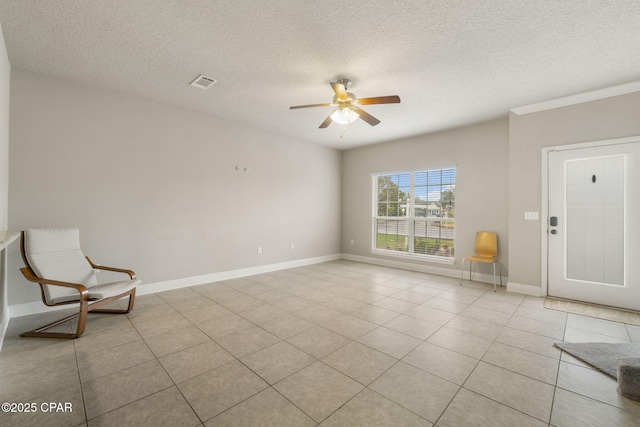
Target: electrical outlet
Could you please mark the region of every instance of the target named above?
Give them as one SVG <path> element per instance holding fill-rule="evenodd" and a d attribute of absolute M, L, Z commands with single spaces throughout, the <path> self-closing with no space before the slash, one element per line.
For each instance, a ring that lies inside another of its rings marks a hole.
<path fill-rule="evenodd" d="M 262 247 L 258 246 L 260 247 L 257 247 L 257 254 L 261 254 L 262 252 Z"/>
<path fill-rule="evenodd" d="M 527 220 L 539 220 L 539 213 L 537 212 L 525 212 L 524 215 L 524 219 Z"/>
<path fill-rule="evenodd" d="M 295 249 L 295 247 L 294 243 L 291 243 L 290 245 L 290 249 L 293 250 Z"/>
<path fill-rule="evenodd" d="M 354 245 L 355 241 L 356 240 L 352 239 L 350 241 L 351 245 Z"/>

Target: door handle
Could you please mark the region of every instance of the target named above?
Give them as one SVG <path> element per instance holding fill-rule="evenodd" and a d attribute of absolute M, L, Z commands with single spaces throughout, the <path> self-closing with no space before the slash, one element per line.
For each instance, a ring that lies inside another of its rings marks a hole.
<path fill-rule="evenodd" d="M 556 229 L 552 229 L 550 232 L 550 233 L 555 235 L 556 233 L 557 235 L 557 231 Z"/>

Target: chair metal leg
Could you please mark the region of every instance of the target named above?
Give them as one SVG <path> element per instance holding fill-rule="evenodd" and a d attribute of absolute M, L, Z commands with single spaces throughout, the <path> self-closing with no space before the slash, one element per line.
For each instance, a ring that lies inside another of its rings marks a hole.
<path fill-rule="evenodd" d="M 464 284 L 463 283 L 464 266 L 465 260 L 463 259 L 461 267 L 461 276 L 460 285 Z M 469 271 L 470 275 L 469 280 L 471 283 L 472 279 L 472 265 L 473 261 L 469 261 Z"/>
<path fill-rule="evenodd" d="M 496 262 L 494 262 L 492 263 L 493 267 L 493 276 L 494 292 L 496 292 L 496 270 L 495 265 L 496 267 Z"/>
<path fill-rule="evenodd" d="M 465 260 L 463 259 L 461 267 L 461 276 L 460 285 L 464 284 L 463 283 L 464 266 Z M 471 283 L 472 279 L 472 267 L 473 261 L 470 260 L 469 263 L 469 280 Z"/>

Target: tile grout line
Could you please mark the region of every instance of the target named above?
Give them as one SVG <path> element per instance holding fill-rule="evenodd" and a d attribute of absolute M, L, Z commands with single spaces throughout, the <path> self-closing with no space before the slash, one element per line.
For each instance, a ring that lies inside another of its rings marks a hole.
<path fill-rule="evenodd" d="M 554 386 L 551 405 L 551 408 L 548 421 L 548 425 L 551 425 L 551 421 L 553 417 L 553 412 L 555 403 L 555 399 L 558 387 L 558 380 L 560 376 L 560 370 L 562 362 L 562 355 L 564 352 L 562 349 L 560 356 L 558 360 L 558 366 L 556 372 L 556 380 Z M 567 327 L 565 323 L 565 328 L 564 328 L 562 340 L 563 342 L 566 335 L 566 329 Z"/>
<path fill-rule="evenodd" d="M 474 391 L 470 389 L 464 387 L 467 382 L 476 370 L 480 364 L 480 361 L 514 373 L 533 379 L 533 378 L 524 375 L 490 363 L 482 360 L 481 358 L 471 372 L 467 377 L 463 383 L 459 388 L 456 394 L 449 403 L 438 419 L 435 424 L 437 424 L 444 414 L 455 398 L 460 392 L 463 389 L 467 391 L 475 394 L 482 397 L 490 400 L 522 414 L 533 419 L 539 420 L 539 419 L 518 409 L 496 400 L 483 394 Z M 488 350 L 496 341 L 498 335 L 494 339 L 489 347 L 485 352 L 482 357 L 485 355 Z M 522 307 L 522 304 L 526 298 L 526 296 L 518 305 L 518 307 Z M 508 320 L 502 327 L 501 331 L 507 327 Z M 517 311 L 516 309 L 511 315 L 510 319 L 514 316 Z M 555 392 L 555 386 L 554 388 L 554 394 Z M 550 417 L 551 415 L 551 409 L 550 411 Z"/>
<path fill-rule="evenodd" d="M 316 362 L 320 362 L 322 363 L 329 368 L 351 379 L 362 385 L 363 385 L 363 389 L 361 390 L 345 402 L 339 407 L 337 408 L 325 417 L 320 423 L 323 422 L 336 412 L 339 410 L 354 398 L 358 395 L 365 389 L 369 389 L 368 386 L 361 383 L 355 379 L 344 373 L 335 369 L 322 360 L 325 357 L 327 357 L 332 354 L 336 352 L 350 344 L 354 342 L 358 343 L 357 339 L 352 339 L 343 335 L 338 332 L 329 330 L 331 331 L 338 334 L 343 336 L 351 341 L 351 342 L 348 343 L 338 348 L 326 355 L 321 359 L 317 359 L 314 355 L 309 355 L 314 358 Z M 297 408 L 305 414 L 317 424 L 320 424 L 313 418 L 312 418 L 310 414 L 306 413 L 303 409 L 298 407 L 295 403 L 291 401 L 279 392 L 276 388 L 261 377 L 249 367 L 245 365 L 250 370 L 268 384 L 269 384 L 269 387 L 273 389 L 277 392 L 288 401 L 290 402 Z M 396 362 L 386 370 L 377 377 L 375 378 L 377 379 L 387 371 L 397 364 L 400 360 L 396 358 Z M 291 376 L 305 368 L 307 366 L 303 367 L 299 370 L 288 375 L 284 378 L 278 381 L 279 382 L 283 381 L 287 378 Z M 323 326 L 316 323 L 317 322 L 311 322 L 314 323 L 315 327 L 320 327 L 324 329 L 328 329 Z M 322 306 L 326 307 L 321 303 L 323 302 L 317 303 L 314 301 L 310 301 Z M 297 347 L 294 344 L 294 348 L 295 346 L 299 350 L 304 352 L 304 350 Z M 373 330 L 377 329 L 383 325 L 377 325 L 377 327 Z M 370 303 L 365 303 L 366 305 L 364 306 L 371 305 Z M 339 310 L 336 311 L 340 311 L 343 314 L 349 314 L 343 312 Z M 289 343 L 289 342 L 283 339 L 282 341 Z M 418 417 L 425 419 L 417 414 L 416 414 Z M 239 402 L 235 405 L 239 404 L 243 402 Z M 359 343 L 363 346 L 365 344 Z M 305 310 L 303 309 L 301 310 L 297 310 L 300 311 Z M 251 322 L 249 319 L 245 319 L 247 320 Z M 366 333 L 362 335 L 360 336 L 366 335 Z M 244 363 L 240 361 L 243 365 L 244 365 Z M 395 402 L 393 403 L 397 404 L 399 403 Z M 404 408 L 405 407 L 401 405 L 400 406 Z M 379 351 L 375 349 L 374 349 L 372 350 Z M 405 409 L 409 410 L 410 409 L 406 408 Z M 346 297 L 344 298 L 348 298 L 350 297 Z M 304 331 L 300 333 L 304 333 Z M 305 354 L 309 354 L 307 353 L 305 352 Z M 372 382 L 376 380 L 374 378 L 374 380 Z M 255 325 L 258 326 L 259 328 L 259 325 Z M 229 407 L 227 410 L 230 409 Z M 358 288 L 353 288 L 356 289 Z M 356 301 L 358 300 L 353 300 Z M 354 311 L 356 310 L 351 310 Z M 363 320 L 365 319 L 360 319 Z"/>
<path fill-rule="evenodd" d="M 74 354 L 76 362 L 77 372 L 79 385 L 83 408 L 84 418 L 85 422 L 88 426 L 88 418 L 84 393 L 84 390 L 80 374 L 80 367 L 78 358 L 78 354 L 76 346 L 76 342 L 74 339 L 73 344 Z"/>
<path fill-rule="evenodd" d="M 437 419 L 434 423 L 434 425 L 437 425 L 440 420 L 446 412 L 447 410 L 461 391 L 468 380 L 473 374 L 479 365 L 482 360 L 482 358 L 480 358 L 473 369 L 466 378 L 464 382 L 460 385 L 458 389 L 454 395 L 440 414 Z M 474 300 L 474 302 L 470 303 L 467 307 L 471 306 L 474 303 L 480 298 L 486 294 L 486 292 Z M 495 341 L 495 337 L 494 339 L 483 355 L 482 357 L 484 357 L 484 355 Z M 457 314 L 456 317 L 452 318 L 448 323 L 457 317 L 457 316 L 462 314 Z M 504 325 L 503 324 L 502 329 L 504 329 Z M 481 395 L 485 398 L 487 396 Z M 465 390 L 467 390 L 466 387 Z M 436 345 L 438 344 L 433 344 Z M 452 351 L 454 350 L 449 350 Z"/>
<path fill-rule="evenodd" d="M 300 277 L 304 277 L 303 281 L 304 280 L 310 280 L 314 282 L 313 285 L 310 285 L 310 289 L 315 289 L 322 290 L 319 288 L 323 283 L 330 284 L 333 286 L 344 288 L 352 289 L 364 292 L 368 292 L 376 294 L 381 296 L 381 298 L 375 301 L 364 303 L 364 306 L 353 310 L 345 311 L 341 310 L 337 310 L 341 315 L 353 317 L 354 319 L 358 319 L 369 322 L 366 318 L 365 320 L 353 315 L 352 313 L 357 310 L 364 307 L 370 307 L 383 308 L 373 305 L 373 304 L 378 301 L 388 298 L 392 298 L 397 294 L 409 291 L 417 286 L 424 286 L 423 283 L 425 282 L 416 282 L 418 283 L 409 282 L 413 287 L 406 289 L 397 289 L 397 292 L 389 295 L 377 294 L 374 290 L 370 290 L 377 285 L 384 286 L 384 283 L 395 279 L 398 277 L 390 278 L 384 282 L 380 283 L 376 283 L 368 282 L 365 280 L 360 280 L 362 279 L 359 275 L 364 273 L 360 272 L 365 270 L 361 269 L 355 269 L 355 268 L 351 270 L 346 269 L 343 271 L 350 271 L 354 275 L 353 282 L 358 281 L 358 285 L 363 284 L 363 287 L 355 286 L 351 286 L 344 283 L 335 283 L 329 280 L 327 280 L 327 276 L 323 277 L 317 277 L 313 275 L 307 275 L 301 274 Z M 428 342 L 429 338 L 446 327 L 455 319 L 459 317 L 468 317 L 463 314 L 464 308 L 461 312 L 453 313 L 446 310 L 442 310 L 436 307 L 430 307 L 432 309 L 444 311 L 448 313 L 453 315 L 453 317 L 443 324 L 438 325 L 438 329 L 424 339 L 419 339 L 420 342 L 401 357 L 397 358 L 368 345 L 357 341 L 363 336 L 374 331 L 378 330 L 383 327 L 387 328 L 385 325 L 394 319 L 402 315 L 406 315 L 406 311 L 402 313 L 393 312 L 397 315 L 392 319 L 388 320 L 384 323 L 380 324 L 376 322 L 370 322 L 376 325 L 375 328 L 361 335 L 357 338 L 345 337 L 349 340 L 345 346 L 355 342 L 365 346 L 371 349 L 392 357 L 397 360 L 383 372 L 379 375 L 367 385 L 365 385 L 356 380 L 352 378 L 355 381 L 362 385 L 363 389 L 346 401 L 325 418 L 322 420 L 324 421 L 351 401 L 362 392 L 367 389 L 375 393 L 379 394 L 374 390 L 368 387 L 376 381 L 376 380 L 389 371 L 389 370 L 398 365 L 398 362 L 402 361 L 405 363 L 403 360 L 407 355 L 416 350 L 416 348 L 425 343 Z M 503 343 L 497 340 L 501 332 L 508 328 L 507 324 L 516 316 L 521 316 L 517 311 L 521 308 L 526 308 L 528 307 L 524 302 L 528 300 L 525 296 L 517 305 L 518 309 L 511 313 L 510 312 L 509 320 L 507 320 L 505 324 L 500 325 L 501 327 L 500 331 L 491 341 L 488 347 L 484 351 L 480 359 L 477 359 L 477 362 L 473 370 L 467 377 L 461 386 L 458 386 L 458 389 L 444 409 L 440 414 L 436 422 L 437 423 L 442 417 L 446 412 L 452 403 L 460 393 L 461 390 L 476 370 L 482 361 L 483 362 L 489 364 L 513 373 L 518 374 L 536 381 L 546 384 L 545 382 L 513 370 L 504 368 L 500 366 L 494 364 L 490 362 L 484 361 L 483 359 L 487 354 L 490 349 L 495 343 L 499 343 L 503 345 L 524 351 L 527 351 L 533 354 L 539 355 L 545 357 L 550 357 L 543 354 L 538 353 L 534 352 L 530 352 L 529 350 L 512 345 Z M 98 416 L 99 417 L 108 413 L 115 411 L 131 404 L 139 401 L 159 393 L 171 387 L 175 386 L 179 390 L 182 397 L 187 403 L 197 417 L 197 414 L 191 405 L 186 398 L 182 393 L 176 383 L 171 377 L 168 373 L 164 366 L 160 363 L 160 359 L 152 350 L 151 352 L 155 360 L 160 364 L 162 368 L 166 375 L 170 378 L 172 385 L 164 389 L 155 392 L 131 402 L 129 402 L 125 405 L 114 409 Z M 549 412 L 549 416 L 546 423 L 550 425 L 553 414 L 554 407 L 559 378 L 560 369 L 562 365 L 563 361 L 561 360 L 562 354 L 558 360 L 558 366 L 556 370 L 556 376 L 555 381 L 553 385 L 553 393 L 551 401 L 551 407 Z M 89 422 L 88 421 L 86 409 L 85 395 L 83 385 L 80 376 L 80 370 L 79 355 L 77 347 L 76 349 L 76 344 L 74 341 L 74 353 L 76 361 L 76 367 L 78 371 L 78 378 L 79 382 L 82 401 L 83 402 L 84 416 L 85 421 Z M 305 352 L 305 351 L 290 343 L 288 343 L 287 339 L 284 339 L 277 335 L 273 334 L 267 330 L 263 327 L 242 316 L 242 314 L 250 310 L 244 310 L 239 313 L 233 310 L 229 309 L 230 313 L 241 317 L 246 320 L 252 325 L 277 337 L 279 341 L 277 342 L 279 343 L 284 342 L 289 344 L 306 354 L 309 354 Z M 309 415 L 279 392 L 274 386 L 265 381 L 267 387 L 237 403 L 214 416 L 214 417 L 242 403 L 269 388 L 275 390 L 279 395 L 283 397 L 292 404 L 303 413 L 304 413 L 308 416 L 315 422 Z M 508 408 L 518 412 L 532 418 L 538 419 L 517 409 L 498 401 L 496 401 L 488 397 L 465 388 L 465 390 L 483 397 L 495 402 Z M 205 334 L 210 341 L 215 343 L 219 345 L 215 339 L 208 335 L 197 325 L 190 320 L 180 311 L 176 310 L 183 318 L 185 318 L 189 325 L 194 326 L 201 332 Z M 435 298 L 438 298 L 441 294 L 449 291 L 455 289 L 453 286 L 448 289 L 444 290 L 440 289 L 440 292 L 434 295 L 429 295 L 429 298 L 421 303 L 416 305 L 416 307 L 427 307 L 429 306 L 424 306 L 425 303 Z M 274 301 L 265 301 L 261 299 L 255 297 L 256 294 L 249 294 L 240 289 L 235 291 L 242 293 L 243 297 L 246 296 L 246 297 L 255 298 L 259 300 L 264 304 L 271 307 L 277 307 L 271 303 Z M 289 296 L 301 298 L 299 295 L 293 294 L 287 291 L 282 291 L 282 288 L 275 286 L 268 286 L 261 282 L 256 281 L 255 283 L 265 286 L 269 287 L 272 291 L 281 291 L 285 293 Z M 477 302 L 488 294 L 488 290 L 485 290 L 482 294 L 478 295 L 474 300 L 466 305 L 465 309 L 470 307 L 477 303 Z M 252 373 L 260 378 L 264 381 L 264 379 L 238 358 L 232 354 L 234 361 L 238 361 L 245 367 L 251 371 Z M 317 359 L 314 355 L 310 355 L 314 360 L 319 361 L 330 368 L 335 370 L 346 377 L 351 378 L 350 376 L 330 366 L 325 362 L 321 359 Z M 139 334 L 141 339 L 149 349 L 146 339 L 142 336 L 137 328 L 130 319 L 128 319 L 135 331 Z M 566 337 L 568 325 L 567 316 L 565 318 L 562 338 L 563 342 Z M 329 329 L 319 324 L 314 321 L 310 322 L 316 327 L 320 327 L 343 336 L 342 333 Z M 519 332 L 528 333 L 533 335 L 542 337 L 546 337 L 545 335 L 541 335 L 537 333 L 524 330 L 514 329 L 514 331 Z M 319 302 L 314 300 L 304 300 L 309 301 L 315 305 L 325 307 L 328 307 L 324 304 L 326 301 Z M 168 355 L 189 349 L 201 344 L 203 343 L 192 345 L 172 352 Z M 595 399 L 597 401 L 613 408 L 620 410 L 625 410 L 623 409 L 597 399 Z M 526 316 L 522 316 L 526 319 L 530 319 L 538 321 L 545 322 L 545 319 L 539 319 L 534 316 L 532 317 Z M 448 349 L 437 344 L 431 343 L 431 344 L 459 354 L 466 355 L 455 350 Z M 167 301 L 160 297 L 164 303 L 171 307 L 175 310 L 175 308 L 171 303 L 176 301 Z M 479 308 L 483 308 L 484 310 L 488 310 L 501 313 L 505 313 L 503 311 L 487 308 L 480 306 L 476 306 Z M 302 309 L 292 312 L 287 310 L 283 310 L 290 314 L 296 316 L 298 312 L 305 310 L 306 309 Z M 402 405 L 394 401 L 383 396 L 387 399 L 405 409 L 415 414 L 415 413 Z M 392 329 L 390 330 L 405 336 L 415 338 L 400 331 L 396 331 Z M 625 326 L 625 330 L 630 341 L 631 339 L 629 328 Z M 281 381 L 296 373 L 305 368 L 305 366 L 299 370 L 295 372 L 290 374 L 286 377 L 278 381 Z M 358 302 L 364 302 L 347 296 L 340 296 L 343 298 L 351 299 Z M 334 350 L 330 354 L 323 356 L 326 357 L 340 350 L 343 346 Z M 498 299 L 492 300 L 499 303 L 511 304 Z M 200 294 L 203 296 L 218 304 L 217 302 L 206 295 Z M 349 276 L 342 276 L 336 272 L 334 276 L 352 278 Z M 592 398 L 580 393 L 575 393 L 582 396 L 590 399 L 594 399 Z M 426 372 L 421 368 L 413 365 L 409 365 Z M 410 318 L 421 320 L 421 319 L 417 317 L 409 316 Z M 474 334 L 470 334 L 483 338 L 487 339 L 483 336 Z M 263 350 L 264 349 L 260 349 L 245 356 L 247 356 L 256 352 Z M 456 329 L 457 332 L 464 333 L 465 331 Z M 401 301 L 410 302 L 410 301 L 399 299 Z M 529 308 L 537 309 L 538 308 L 533 306 Z M 297 335 L 303 334 L 307 331 L 304 331 Z M 299 284 L 298 279 L 295 279 L 297 284 Z M 425 418 L 417 414 L 416 415 L 424 419 Z M 269 292 L 269 290 L 265 290 L 264 293 Z M 281 280 L 288 280 L 286 277 Z M 227 289 L 236 290 L 230 287 Z M 125 343 L 120 345 L 125 345 L 129 343 Z M 568 390 L 568 392 L 573 393 L 572 391 Z M 299 274 L 299 273 L 295 272 L 291 273 Z M 590 332 L 586 328 L 585 331 Z M 224 349 L 224 345 L 220 347 Z M 473 319 L 473 316 L 468 318 Z M 449 380 L 443 379 L 444 380 L 450 382 Z M 275 343 L 271 345 L 276 345 L 277 343 Z M 161 357 L 167 356 L 166 354 Z M 214 368 L 217 369 L 221 366 Z M 432 288 L 434 289 L 438 289 L 440 288 Z M 199 291 L 193 290 L 199 293 Z M 200 419 L 199 415 L 197 419 Z M 153 320 L 152 318 L 148 320 Z M 564 363 L 569 363 L 568 361 Z M 133 366 L 138 366 L 138 364 Z M 102 378 L 101 376 L 97 378 Z M 264 348 L 268 348 L 268 346 Z M 438 377 L 437 375 L 434 376 Z M 318 281 L 318 283 L 315 282 Z"/>

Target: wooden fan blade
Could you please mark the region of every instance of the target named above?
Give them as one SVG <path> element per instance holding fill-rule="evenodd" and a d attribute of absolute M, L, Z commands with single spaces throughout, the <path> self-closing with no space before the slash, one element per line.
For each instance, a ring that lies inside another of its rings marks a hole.
<path fill-rule="evenodd" d="M 332 122 L 333 121 L 329 115 L 325 120 L 319 127 L 320 128 L 327 128 Z"/>
<path fill-rule="evenodd" d="M 345 101 L 348 99 L 347 93 L 345 88 L 343 84 L 335 82 L 330 83 L 338 99 Z"/>
<path fill-rule="evenodd" d="M 302 108 L 319 107 L 331 106 L 331 104 L 330 103 L 327 103 L 323 104 L 314 104 L 306 105 L 292 106 L 288 108 L 290 109 L 298 109 Z"/>
<path fill-rule="evenodd" d="M 359 108 L 356 107 L 352 109 L 357 113 L 358 113 L 360 118 L 372 126 L 374 126 L 380 123 L 380 120 L 379 120 L 367 113 L 363 110 Z"/>
<path fill-rule="evenodd" d="M 358 104 L 362 105 L 385 104 L 396 103 L 400 103 L 400 97 L 396 95 L 391 96 L 385 96 L 365 98 L 358 98 Z"/>

